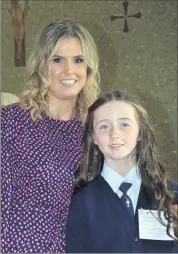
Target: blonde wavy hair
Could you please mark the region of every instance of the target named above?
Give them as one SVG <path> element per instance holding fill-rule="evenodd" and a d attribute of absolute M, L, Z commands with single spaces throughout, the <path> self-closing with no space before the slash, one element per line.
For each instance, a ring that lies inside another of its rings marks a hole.
<path fill-rule="evenodd" d="M 48 105 L 47 96 L 49 87 L 51 83 L 51 79 L 49 63 L 50 60 L 55 53 L 57 49 L 60 45 L 61 41 L 67 38 L 78 38 L 81 42 L 84 58 L 88 66 L 87 73 L 87 80 L 85 85 L 83 89 L 78 96 L 76 106 L 76 110 L 77 114 L 82 115 L 86 113 L 89 107 L 95 100 L 97 98 L 100 91 L 99 87 L 100 77 L 98 69 L 99 65 L 99 61 L 97 49 L 96 45 L 92 36 L 85 27 L 78 23 L 74 21 L 68 20 L 58 20 L 46 26 L 37 40 L 36 47 L 34 51 L 29 58 L 27 65 L 26 72 L 26 79 L 25 83 L 26 89 L 21 95 L 21 106 L 25 109 L 30 110 L 32 119 L 35 121 L 41 119 L 42 119 L 42 113 L 49 113 L 48 109 Z"/>

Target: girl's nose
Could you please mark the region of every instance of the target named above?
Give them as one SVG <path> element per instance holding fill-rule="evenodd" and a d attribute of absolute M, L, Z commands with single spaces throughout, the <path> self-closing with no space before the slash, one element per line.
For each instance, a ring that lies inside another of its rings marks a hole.
<path fill-rule="evenodd" d="M 113 128 L 111 131 L 111 137 L 114 139 L 118 139 L 120 136 L 120 132 L 118 128 Z"/>

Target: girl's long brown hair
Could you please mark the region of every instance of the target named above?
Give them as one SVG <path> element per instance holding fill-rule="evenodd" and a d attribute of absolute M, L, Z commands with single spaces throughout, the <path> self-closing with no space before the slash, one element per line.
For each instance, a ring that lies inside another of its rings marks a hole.
<path fill-rule="evenodd" d="M 142 184 L 149 188 L 154 194 L 157 205 L 160 220 L 163 224 L 161 217 L 161 211 L 164 211 L 164 215 L 168 222 L 167 227 L 167 231 L 168 235 L 172 237 L 170 231 L 171 227 L 171 223 L 173 223 L 175 231 L 176 239 L 174 236 L 173 239 L 177 240 L 178 236 L 178 216 L 177 211 L 173 212 L 172 208 L 172 204 L 174 197 L 172 193 L 168 190 L 167 181 L 168 180 L 165 168 L 159 160 L 157 152 L 157 147 L 153 129 L 149 124 L 147 111 L 137 102 L 132 98 L 126 94 L 122 92 L 117 91 L 106 93 L 101 97 L 99 98 L 89 107 L 85 127 L 83 142 L 84 155 L 78 171 L 76 172 L 75 179 L 76 186 L 81 186 L 95 178 L 101 172 L 103 165 L 104 160 L 104 156 L 98 148 L 98 146 L 94 144 L 93 139 L 93 116 L 96 109 L 107 103 L 111 101 L 123 101 L 132 105 L 137 113 L 139 126 L 139 140 L 136 147 L 136 160 L 141 178 Z"/>

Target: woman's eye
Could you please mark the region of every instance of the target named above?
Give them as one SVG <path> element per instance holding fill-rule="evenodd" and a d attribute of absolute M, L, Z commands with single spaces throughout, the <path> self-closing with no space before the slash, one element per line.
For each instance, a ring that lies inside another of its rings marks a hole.
<path fill-rule="evenodd" d="M 84 62 L 84 59 L 82 58 L 76 58 L 75 60 L 74 58 L 74 63 L 80 63 Z"/>
<path fill-rule="evenodd" d="M 126 123 L 123 123 L 122 122 L 121 127 L 127 127 L 130 126 Z"/>
<path fill-rule="evenodd" d="M 64 60 L 61 58 L 54 58 L 53 61 L 55 63 L 60 63 Z"/>

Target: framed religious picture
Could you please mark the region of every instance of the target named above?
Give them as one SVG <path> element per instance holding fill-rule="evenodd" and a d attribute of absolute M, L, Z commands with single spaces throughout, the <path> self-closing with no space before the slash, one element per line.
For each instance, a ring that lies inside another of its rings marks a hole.
<path fill-rule="evenodd" d="M 25 19 L 29 10 L 29 0 L 5 0 L 7 1 L 3 1 L 5 5 L 6 10 L 7 10 L 11 17 L 12 23 L 12 27 L 14 38 L 14 42 L 15 66 L 19 67 L 24 66 L 26 61 L 25 58 Z"/>

